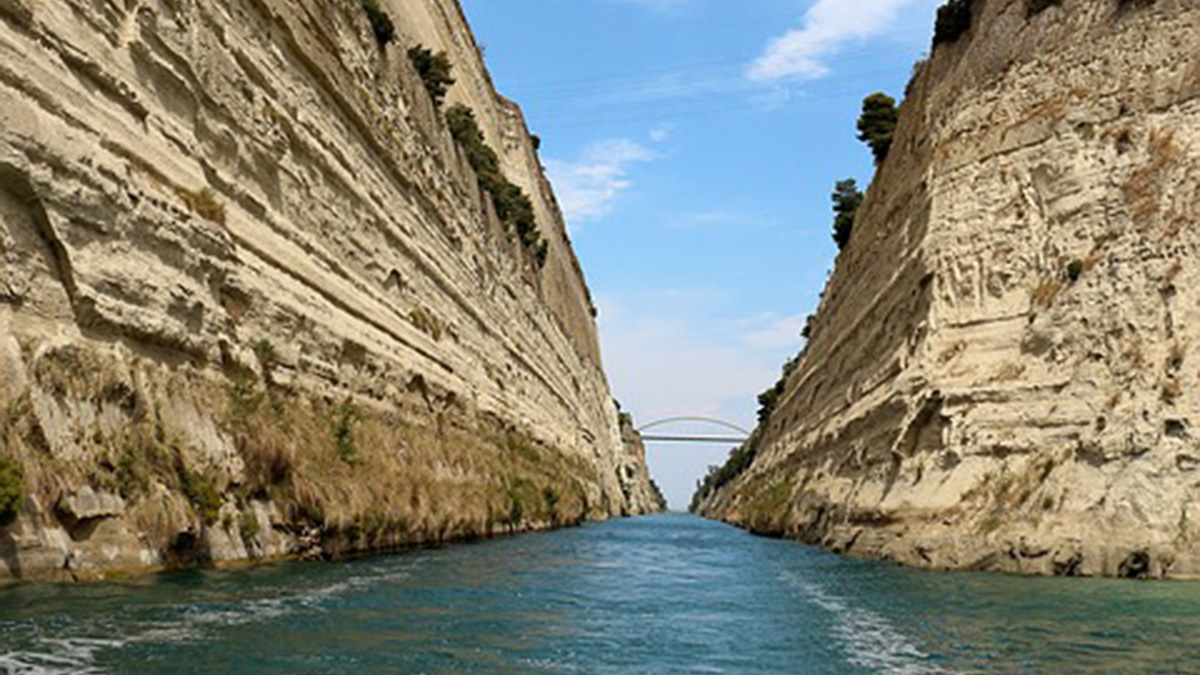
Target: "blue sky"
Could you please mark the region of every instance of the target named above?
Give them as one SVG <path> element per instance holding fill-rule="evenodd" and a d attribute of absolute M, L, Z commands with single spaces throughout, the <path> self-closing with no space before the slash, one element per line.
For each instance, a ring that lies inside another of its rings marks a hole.
<path fill-rule="evenodd" d="M 937 0 L 462 0 L 499 91 L 522 105 L 532 130 L 542 138 L 542 157 L 567 216 L 571 235 L 597 303 L 605 363 L 615 395 L 641 424 L 673 415 L 711 415 L 753 427 L 757 393 L 774 384 L 783 361 L 800 350 L 803 319 L 815 306 L 836 252 L 831 236 L 830 194 L 835 181 L 852 176 L 865 186 L 873 172 L 869 150 L 854 137 L 862 97 L 879 90 L 900 98 L 914 62 L 927 52 Z M 729 447 L 661 444 L 649 447 L 650 468 L 675 508 L 683 508 L 708 465 L 721 462 Z M 682 426 L 670 431 L 711 433 L 719 430 Z"/>

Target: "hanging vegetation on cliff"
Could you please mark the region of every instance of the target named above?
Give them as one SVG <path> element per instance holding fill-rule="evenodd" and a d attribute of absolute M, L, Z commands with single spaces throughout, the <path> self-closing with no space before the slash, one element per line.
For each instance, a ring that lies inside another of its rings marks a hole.
<path fill-rule="evenodd" d="M 451 133 L 465 153 L 468 162 L 477 174 L 481 188 L 491 196 L 498 216 L 510 233 L 514 233 L 524 249 L 532 255 L 539 268 L 544 266 L 548 251 L 547 244 L 538 231 L 532 202 L 522 189 L 508 180 L 501 172 L 499 156 L 486 142 L 472 110 L 464 105 L 456 104 L 447 111 L 446 118 Z"/>

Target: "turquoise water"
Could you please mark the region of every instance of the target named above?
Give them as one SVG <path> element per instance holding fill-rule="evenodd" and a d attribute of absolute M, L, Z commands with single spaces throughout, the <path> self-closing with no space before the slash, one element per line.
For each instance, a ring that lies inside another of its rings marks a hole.
<path fill-rule="evenodd" d="M 678 514 L 591 525 L 576 529 L 335 564 L 284 564 L 245 571 L 179 573 L 128 583 L 78 586 L 29 586 L 0 591 L 0 673 L 321 673 L 654 674 L 693 673 L 800 674 L 1053 673 L 1124 674 L 1200 672 L 1200 584 L 1123 582 L 920 572 L 878 563 L 849 561 L 789 542 L 757 538 L 727 526 Z"/>

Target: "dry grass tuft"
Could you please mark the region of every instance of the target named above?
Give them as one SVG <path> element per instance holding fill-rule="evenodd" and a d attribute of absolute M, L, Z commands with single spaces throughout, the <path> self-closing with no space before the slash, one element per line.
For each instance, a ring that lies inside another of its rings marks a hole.
<path fill-rule="evenodd" d="M 1047 309 L 1051 307 L 1057 297 L 1064 289 L 1065 285 L 1062 279 L 1055 276 L 1044 277 L 1031 292 L 1031 304 L 1036 309 Z"/>
<path fill-rule="evenodd" d="M 993 382 L 1010 382 L 1020 379 L 1026 369 L 1024 365 L 1010 362 L 1003 365 L 993 378 Z"/>
<path fill-rule="evenodd" d="M 954 360 L 965 351 L 967 344 L 963 341 L 958 341 L 950 345 L 939 354 L 937 358 L 938 363 L 944 365 Z"/>
<path fill-rule="evenodd" d="M 1157 129 L 1152 131 L 1148 140 L 1149 162 L 1131 172 L 1130 176 L 1122 187 L 1122 191 L 1130 208 L 1130 212 L 1136 226 L 1143 228 L 1148 227 L 1159 214 L 1166 180 L 1166 174 L 1180 163 L 1182 152 L 1175 140 L 1175 131 Z"/>
<path fill-rule="evenodd" d="M 1162 388 L 1161 397 L 1164 403 L 1173 405 L 1182 395 L 1182 386 L 1178 378 L 1174 377 L 1168 377 Z"/>
<path fill-rule="evenodd" d="M 1122 357 L 1129 365 L 1135 369 L 1141 369 L 1145 364 L 1145 355 L 1142 346 L 1141 340 L 1134 337 L 1131 341 L 1122 355 Z"/>
<path fill-rule="evenodd" d="M 226 212 L 225 207 L 217 198 L 217 194 L 210 188 L 206 187 L 199 191 L 191 191 L 184 189 L 178 189 L 177 193 L 193 212 L 205 219 L 223 226 L 226 224 Z"/>
<path fill-rule="evenodd" d="M 421 306 L 412 309 L 409 316 L 411 323 L 421 331 L 426 333 L 436 341 L 440 341 L 443 335 L 443 326 L 440 320 L 429 310 Z"/>

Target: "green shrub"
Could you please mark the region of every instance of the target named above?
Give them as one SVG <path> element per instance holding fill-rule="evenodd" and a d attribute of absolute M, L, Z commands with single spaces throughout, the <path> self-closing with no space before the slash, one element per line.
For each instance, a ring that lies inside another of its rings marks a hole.
<path fill-rule="evenodd" d="M 382 9 L 377 0 L 361 0 L 361 6 L 367 17 L 377 41 L 380 47 L 385 47 L 395 39 L 395 26 L 387 12 Z"/>
<path fill-rule="evenodd" d="M 124 498 L 130 499 L 148 492 L 151 484 L 151 479 L 155 467 L 160 464 L 160 452 L 156 446 L 146 445 L 141 443 L 129 442 L 122 446 L 117 462 L 116 473 L 116 482 L 118 490 Z"/>
<path fill-rule="evenodd" d="M 898 112 L 895 100 L 880 91 L 865 98 L 862 105 L 862 112 L 856 124 L 859 132 L 858 139 L 868 144 L 872 152 L 877 165 L 883 162 L 889 152 L 898 120 Z"/>
<path fill-rule="evenodd" d="M 0 457 L 0 527 L 11 525 L 20 514 L 25 502 L 25 491 L 23 473 L 19 465 L 14 461 L 8 458 Z"/>
<path fill-rule="evenodd" d="M 260 531 L 259 521 L 251 508 L 248 505 L 245 510 L 240 514 L 239 521 L 239 529 L 240 535 L 243 541 L 247 546 L 251 545 L 256 538 Z"/>
<path fill-rule="evenodd" d="M 358 459 L 358 451 L 354 437 L 354 428 L 359 418 L 358 412 L 352 401 L 348 397 L 343 403 L 339 404 L 335 410 L 335 416 L 333 430 L 333 437 L 337 454 L 341 460 L 349 464 L 355 464 Z"/>
<path fill-rule="evenodd" d="M 1084 264 L 1082 260 L 1078 259 L 1074 259 L 1068 264 L 1066 272 L 1069 279 L 1072 283 L 1078 281 L 1084 269 Z"/>
<path fill-rule="evenodd" d="M 501 180 L 499 159 L 494 151 L 488 146 L 472 110 L 463 104 L 455 104 L 445 114 L 449 132 L 463 150 L 469 164 L 477 173 L 482 186 L 489 192 L 498 190 Z"/>
<path fill-rule="evenodd" d="M 204 475 L 192 472 L 183 465 L 182 460 L 179 460 L 178 473 L 182 489 L 184 493 L 206 525 L 210 526 L 217 522 L 220 516 L 220 510 L 223 504 L 223 500 L 213 481 Z"/>
<path fill-rule="evenodd" d="M 428 48 L 418 46 L 408 49 L 408 56 L 421 79 L 426 90 L 436 106 L 440 106 L 444 100 L 450 86 L 454 84 L 455 80 L 452 76 L 453 66 L 447 54 L 443 51 L 435 54 Z"/>
<path fill-rule="evenodd" d="M 548 246 L 538 231 L 533 203 L 521 188 L 507 180 L 501 172 L 499 157 L 486 142 L 472 110 L 461 104 L 456 104 L 447 111 L 446 118 L 450 133 L 463 150 L 470 165 L 477 174 L 481 188 L 491 196 L 497 215 L 510 233 L 515 234 L 522 247 L 532 255 L 539 268 L 544 266 L 548 253 Z"/>
<path fill-rule="evenodd" d="M 973 20 L 973 0 L 950 0 L 938 9 L 933 40 L 934 47 L 946 43 L 951 43 L 956 41 L 971 28 Z"/>
<path fill-rule="evenodd" d="M 836 184 L 832 197 L 835 218 L 833 226 L 833 238 L 841 251 L 850 241 L 857 213 L 864 199 L 863 193 L 857 189 L 857 185 L 855 179 L 847 179 Z"/>
<path fill-rule="evenodd" d="M 270 339 L 262 338 L 254 344 L 254 352 L 265 374 L 269 375 L 273 370 L 277 364 L 278 360 L 277 353 Z"/>
<path fill-rule="evenodd" d="M 759 436 L 757 433 L 745 443 L 731 450 L 725 463 L 719 466 L 715 465 L 710 466 L 704 479 L 697 484 L 697 489 L 693 497 L 690 510 L 695 511 L 701 501 L 734 480 L 750 467 L 757 453 Z"/>
<path fill-rule="evenodd" d="M 510 527 L 515 528 L 521 524 L 524 512 L 523 506 L 519 495 L 511 489 L 509 494 L 510 502 L 510 509 L 507 518 L 507 523 Z"/>

